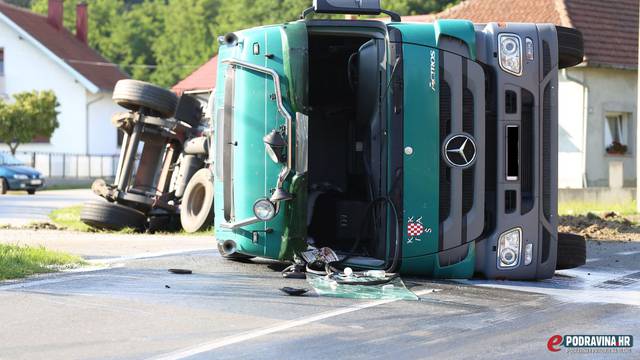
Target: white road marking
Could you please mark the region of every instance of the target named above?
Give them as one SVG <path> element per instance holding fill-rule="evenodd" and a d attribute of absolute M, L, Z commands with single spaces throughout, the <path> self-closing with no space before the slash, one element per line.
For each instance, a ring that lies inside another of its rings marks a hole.
<path fill-rule="evenodd" d="M 596 286 L 606 281 L 620 278 L 638 272 L 636 271 L 609 271 L 602 269 L 577 268 L 575 269 L 558 271 L 558 273 L 567 277 L 555 277 L 551 279 L 536 282 L 518 281 L 461 280 L 457 281 L 467 285 L 529 292 L 553 296 L 563 301 L 581 303 L 597 303 L 620 304 L 640 306 L 640 286 L 633 284 L 626 287 L 603 289 Z"/>
<path fill-rule="evenodd" d="M 217 249 L 212 247 L 210 248 L 200 248 L 184 250 L 176 251 L 170 251 L 156 252 L 144 253 L 135 255 L 115 257 L 111 258 L 91 259 L 86 261 L 91 264 L 110 264 L 117 263 L 125 261 L 145 259 L 152 258 L 168 256 L 173 255 L 178 255 L 186 253 L 206 251 L 212 251 L 212 254 L 218 255 Z"/>
<path fill-rule="evenodd" d="M 271 326 L 221 338 L 216 340 L 160 356 L 152 359 L 159 360 L 173 360 L 182 359 L 215 350 L 227 346 L 243 342 L 267 335 L 331 318 L 358 311 L 398 301 L 401 299 L 389 299 L 387 300 L 379 300 L 363 303 L 356 304 L 351 306 L 321 313 L 313 316 L 305 317 L 295 320 L 287 321 Z M 414 292 L 417 296 L 433 293 L 433 289 L 427 289 Z"/>

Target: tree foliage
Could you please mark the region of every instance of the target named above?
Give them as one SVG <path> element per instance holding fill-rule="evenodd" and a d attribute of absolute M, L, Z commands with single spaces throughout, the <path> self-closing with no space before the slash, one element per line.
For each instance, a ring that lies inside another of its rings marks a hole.
<path fill-rule="evenodd" d="M 75 5 L 80 2 L 87 2 L 89 6 L 89 44 L 109 60 L 117 64 L 134 78 L 154 82 L 164 86 L 170 86 L 193 71 L 212 56 L 217 50 L 217 37 L 227 32 L 262 25 L 297 20 L 302 10 L 312 5 L 312 0 L 64 0 L 64 25 L 72 31 L 75 27 Z M 403 15 L 423 14 L 440 10 L 461 0 L 382 0 L 383 7 Z M 27 7 L 46 15 L 48 0 L 8 0 L 13 3 Z"/>
<path fill-rule="evenodd" d="M 42 91 L 23 92 L 12 95 L 15 101 L 11 103 L 0 100 L 0 142 L 8 144 L 13 155 L 21 143 L 31 142 L 34 137 L 39 136 L 50 137 L 59 125 L 57 118 L 58 113 L 56 109 L 59 105 L 56 96 L 52 90 Z"/>

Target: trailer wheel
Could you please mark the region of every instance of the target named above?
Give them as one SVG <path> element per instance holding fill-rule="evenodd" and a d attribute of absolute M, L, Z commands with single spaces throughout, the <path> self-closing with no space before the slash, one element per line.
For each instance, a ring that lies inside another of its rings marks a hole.
<path fill-rule="evenodd" d="M 586 241 L 583 236 L 575 234 L 563 233 L 558 233 L 558 241 L 557 264 L 556 269 L 561 270 L 575 268 L 584 265 L 586 262 Z"/>
<path fill-rule="evenodd" d="M 182 229 L 179 218 L 177 214 L 172 214 L 170 215 L 166 215 L 150 216 L 149 218 L 147 231 L 152 234 L 158 232 L 177 232 Z"/>
<path fill-rule="evenodd" d="M 138 231 L 142 231 L 146 227 L 147 219 L 145 214 L 137 210 L 119 204 L 100 201 L 92 201 L 85 203 L 80 217 L 82 222 L 94 228 L 104 230 L 111 230 L 118 231 L 127 228 L 132 228 Z"/>
<path fill-rule="evenodd" d="M 213 175 L 209 169 L 204 168 L 197 171 L 190 179 L 183 195 L 180 214 L 180 218 L 183 229 L 188 233 L 192 233 L 205 230 L 212 225 L 214 217 L 214 192 Z"/>
<path fill-rule="evenodd" d="M 559 60 L 558 67 L 561 69 L 578 65 L 583 61 L 584 55 L 583 38 L 581 32 L 575 29 L 560 26 L 556 26 L 556 30 L 558 39 L 558 52 Z"/>
<path fill-rule="evenodd" d="M 254 256 L 247 255 L 237 252 L 235 248 L 235 244 L 231 241 L 226 241 L 222 243 L 218 242 L 217 244 L 218 250 L 222 257 L 229 260 L 236 261 L 243 261 L 248 260 L 254 258 Z"/>
<path fill-rule="evenodd" d="M 7 181 L 3 178 L 0 178 L 0 195 L 3 195 L 7 193 L 8 189 L 8 185 Z"/>
<path fill-rule="evenodd" d="M 151 110 L 159 115 L 163 118 L 170 118 L 175 114 L 178 99 L 174 93 L 161 87 L 148 83 L 136 80 L 125 79 L 117 82 L 115 86 L 112 98 L 117 104 L 125 108 L 133 111 L 137 111 L 143 108 Z"/>

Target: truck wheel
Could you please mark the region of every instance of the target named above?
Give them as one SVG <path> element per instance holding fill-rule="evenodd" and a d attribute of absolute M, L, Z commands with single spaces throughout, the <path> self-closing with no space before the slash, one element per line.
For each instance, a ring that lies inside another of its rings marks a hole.
<path fill-rule="evenodd" d="M 168 90 L 149 83 L 136 80 L 125 79 L 117 82 L 115 86 L 112 98 L 117 104 L 125 108 L 133 111 L 137 111 L 141 108 L 146 108 L 155 112 L 163 118 L 169 118 L 173 116 L 175 112 L 177 103 L 177 96 L 172 92 Z"/>
<path fill-rule="evenodd" d="M 179 232 L 182 228 L 177 214 L 171 214 L 173 215 L 150 216 L 147 229 L 149 233 L 164 232 Z"/>
<path fill-rule="evenodd" d="M 36 192 L 36 190 L 34 189 L 28 189 L 27 192 L 29 195 L 34 195 Z"/>
<path fill-rule="evenodd" d="M 558 41 L 558 48 L 559 60 L 558 67 L 561 69 L 578 65 L 583 61 L 584 55 L 583 38 L 581 32 L 575 29 L 560 26 L 556 26 Z"/>
<path fill-rule="evenodd" d="M 186 188 L 182 201 L 180 215 L 181 223 L 184 230 L 189 233 L 205 230 L 212 225 L 214 217 L 214 191 L 213 176 L 210 170 L 205 168 L 199 170 L 191 177 Z"/>
<path fill-rule="evenodd" d="M 92 201 L 84 204 L 80 218 L 82 222 L 92 227 L 103 230 L 111 230 L 118 231 L 127 228 L 132 228 L 141 232 L 146 227 L 147 219 L 145 214 L 137 210 L 119 204 L 100 201 Z"/>
<path fill-rule="evenodd" d="M 3 178 L 0 178 L 0 195 L 3 195 L 7 193 L 8 189 L 8 185 L 7 181 Z"/>
<path fill-rule="evenodd" d="M 575 268 L 584 265 L 586 262 L 586 241 L 583 236 L 575 234 L 563 233 L 558 233 L 558 241 L 557 264 L 556 269 L 561 270 Z"/>
<path fill-rule="evenodd" d="M 247 255 L 239 253 L 235 250 L 235 246 L 228 245 L 234 243 L 231 241 L 226 241 L 221 244 L 219 241 L 217 244 L 218 250 L 222 257 L 229 260 L 238 261 L 248 260 L 254 258 L 254 256 Z"/>

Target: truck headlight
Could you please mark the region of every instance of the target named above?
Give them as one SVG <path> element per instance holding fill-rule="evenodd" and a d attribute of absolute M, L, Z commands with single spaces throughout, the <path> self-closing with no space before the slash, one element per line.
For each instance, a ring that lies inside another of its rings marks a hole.
<path fill-rule="evenodd" d="M 522 232 L 520 228 L 515 228 L 501 234 L 498 241 L 498 268 L 509 268 L 516 267 L 519 263 L 521 254 Z"/>
<path fill-rule="evenodd" d="M 26 180 L 30 178 L 26 175 L 22 174 L 16 174 L 12 177 L 14 177 L 14 179 L 22 180 Z"/>
<path fill-rule="evenodd" d="M 266 199 L 259 199 L 254 203 L 253 208 L 254 215 L 261 221 L 268 221 L 274 218 L 276 214 L 275 206 L 270 200 Z"/>
<path fill-rule="evenodd" d="M 500 34 L 498 38 L 499 52 L 499 62 L 502 69 L 511 74 L 518 76 L 522 75 L 522 49 L 520 37 L 514 34 Z"/>

